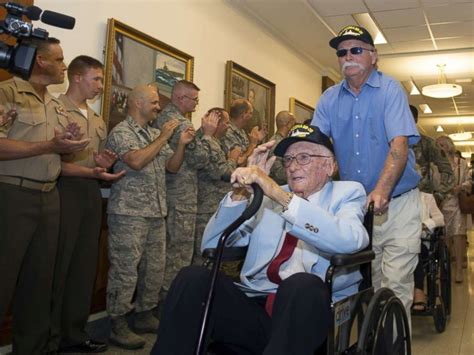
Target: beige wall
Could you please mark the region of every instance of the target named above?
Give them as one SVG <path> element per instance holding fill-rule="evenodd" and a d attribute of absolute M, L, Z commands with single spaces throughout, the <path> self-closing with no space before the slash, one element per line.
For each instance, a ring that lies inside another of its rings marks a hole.
<path fill-rule="evenodd" d="M 223 0 L 136 0 L 130 1 L 113 0 L 36 0 L 35 5 L 43 9 L 63 13 L 77 18 L 74 30 L 63 30 L 36 21 L 35 26 L 48 30 L 51 36 L 57 37 L 61 40 L 67 62 L 79 54 L 88 54 L 103 61 L 107 18 L 114 18 L 150 35 L 195 57 L 194 80 L 201 88 L 200 103 L 197 112 L 192 116 L 196 126 L 200 126 L 200 118 L 207 109 L 214 106 L 223 106 L 224 98 L 225 64 L 227 60 L 231 60 L 255 72 L 276 84 L 276 103 L 275 112 L 288 109 L 289 97 L 293 96 L 307 104 L 314 105 L 321 92 L 321 75 L 315 67 L 294 53 L 280 42 L 238 12 Z M 64 90 L 63 86 L 53 88 L 57 92 Z M 93 106 L 100 110 L 97 103 Z"/>

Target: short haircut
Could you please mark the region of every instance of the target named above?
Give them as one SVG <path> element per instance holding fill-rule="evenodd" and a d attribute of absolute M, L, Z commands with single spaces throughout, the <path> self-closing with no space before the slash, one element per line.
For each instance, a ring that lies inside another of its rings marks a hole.
<path fill-rule="evenodd" d="M 186 80 L 178 80 L 174 85 L 172 89 L 172 95 L 174 95 L 178 92 L 182 91 L 184 89 L 191 89 L 195 90 L 200 91 L 200 89 L 197 85 L 190 81 Z"/>
<path fill-rule="evenodd" d="M 251 108 L 251 105 L 249 101 L 244 99 L 237 99 L 232 102 L 230 110 L 230 117 L 234 119 L 240 116 L 246 112 Z"/>
<path fill-rule="evenodd" d="M 275 122 L 278 128 L 285 126 L 291 121 L 289 120 L 295 120 L 295 118 L 293 114 L 291 112 L 287 111 L 281 111 L 276 115 L 275 120 Z"/>
<path fill-rule="evenodd" d="M 37 50 L 37 54 L 44 54 L 49 52 L 49 49 L 50 45 L 56 44 L 60 45 L 60 40 L 56 38 L 52 37 L 50 37 L 44 40 L 42 39 L 33 38 L 26 41 L 24 43 L 30 44 L 36 46 Z"/>
<path fill-rule="evenodd" d="M 210 109 L 206 112 L 209 114 L 213 112 L 216 112 L 219 116 L 219 120 L 223 118 L 225 113 L 227 112 L 224 108 L 218 107 L 214 107 Z"/>
<path fill-rule="evenodd" d="M 78 74 L 83 74 L 87 70 L 92 68 L 95 69 L 99 69 L 103 70 L 104 66 L 100 61 L 96 59 L 89 56 L 84 55 L 80 55 L 72 60 L 68 67 L 68 79 L 71 81 L 72 76 Z"/>

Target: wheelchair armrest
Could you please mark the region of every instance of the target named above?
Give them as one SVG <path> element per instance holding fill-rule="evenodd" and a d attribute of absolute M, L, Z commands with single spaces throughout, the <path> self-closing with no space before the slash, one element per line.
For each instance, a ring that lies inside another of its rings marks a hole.
<path fill-rule="evenodd" d="M 336 254 L 332 255 L 330 261 L 331 265 L 340 267 L 341 266 L 354 266 L 363 264 L 368 263 L 375 258 L 375 253 L 371 250 L 366 250 L 353 254 Z"/>
<path fill-rule="evenodd" d="M 224 248 L 223 252 L 223 256 L 222 261 L 235 261 L 245 259 L 245 257 L 247 252 L 248 246 L 242 247 L 228 247 Z M 209 260 L 215 260 L 217 252 L 217 248 L 208 248 L 203 250 L 202 255 L 203 258 Z"/>

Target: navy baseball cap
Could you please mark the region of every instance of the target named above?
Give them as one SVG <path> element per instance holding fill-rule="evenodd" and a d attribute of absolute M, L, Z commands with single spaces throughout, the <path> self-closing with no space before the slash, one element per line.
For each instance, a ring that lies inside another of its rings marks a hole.
<path fill-rule="evenodd" d="M 318 127 L 310 125 L 302 124 L 295 124 L 291 129 L 287 137 L 280 141 L 280 143 L 276 146 L 274 150 L 274 155 L 282 157 L 290 145 L 297 142 L 304 141 L 310 142 L 321 145 L 327 148 L 334 154 L 334 149 L 331 141 L 328 136 L 322 133 Z"/>
<path fill-rule="evenodd" d="M 337 49 L 339 44 L 343 41 L 351 39 L 359 40 L 371 45 L 374 46 L 374 42 L 371 35 L 365 28 L 355 25 L 350 25 L 345 27 L 339 32 L 337 36 L 330 40 L 329 44 L 332 48 Z"/>

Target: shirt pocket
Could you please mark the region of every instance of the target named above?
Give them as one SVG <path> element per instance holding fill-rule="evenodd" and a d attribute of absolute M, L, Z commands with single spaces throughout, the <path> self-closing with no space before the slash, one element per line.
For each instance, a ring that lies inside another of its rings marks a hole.
<path fill-rule="evenodd" d="M 101 126 L 97 126 L 95 131 L 100 141 L 104 141 L 106 139 L 107 135 L 107 133 L 105 127 Z"/>
<path fill-rule="evenodd" d="M 45 108 L 43 104 L 39 102 L 32 102 L 26 99 L 24 101 L 20 96 L 16 101 L 16 106 L 18 114 L 16 121 L 23 125 L 30 126 L 37 126 L 46 123 L 46 117 Z"/>

